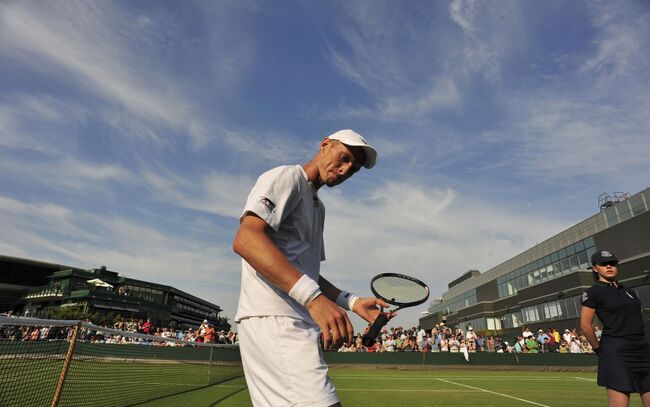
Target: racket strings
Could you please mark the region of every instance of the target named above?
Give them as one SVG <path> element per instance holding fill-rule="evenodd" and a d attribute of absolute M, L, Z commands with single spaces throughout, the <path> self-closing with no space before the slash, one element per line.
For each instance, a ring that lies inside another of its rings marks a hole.
<path fill-rule="evenodd" d="M 418 283 L 407 279 L 395 276 L 386 276 L 376 279 L 373 283 L 373 287 L 377 293 L 384 298 L 399 303 L 408 303 L 420 301 L 428 296 L 428 290 Z"/>

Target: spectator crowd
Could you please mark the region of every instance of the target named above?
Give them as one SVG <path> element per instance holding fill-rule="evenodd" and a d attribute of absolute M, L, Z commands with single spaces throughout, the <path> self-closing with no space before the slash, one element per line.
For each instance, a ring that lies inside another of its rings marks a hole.
<path fill-rule="evenodd" d="M 186 330 L 177 330 L 167 327 L 155 327 L 151 320 L 119 319 L 111 326 L 103 326 L 106 328 L 133 333 L 176 339 L 189 342 L 224 344 L 237 344 L 237 334 L 231 330 L 218 330 L 206 320 L 196 329 L 190 328 Z M 0 340 L 25 341 L 50 340 L 68 340 L 72 337 L 73 327 L 63 326 L 37 326 L 0 324 Z M 147 338 L 118 333 L 100 329 L 94 330 L 83 326 L 77 340 L 95 343 L 111 343 L 120 344 L 131 343 L 164 346 L 181 346 L 177 342 L 161 340 L 157 341 L 152 338 Z M 92 323 L 89 319 L 84 322 Z"/>
<path fill-rule="evenodd" d="M 523 327 L 521 334 L 508 341 L 497 335 L 482 335 L 476 332 L 470 326 L 466 331 L 460 328 L 452 329 L 443 324 L 439 324 L 429 331 L 416 327 L 405 329 L 401 327 L 385 329 L 372 346 L 367 347 L 362 344 L 362 333 L 357 334 L 351 346 L 343 345 L 337 349 L 341 352 L 456 352 L 537 353 L 557 352 L 562 353 L 594 353 L 584 335 L 578 333 L 576 329 L 566 329 L 561 334 L 554 326 L 544 329 L 538 328 L 536 332 L 531 331 L 527 325 Z M 601 330 L 596 326 L 596 334 L 599 339 Z"/>
<path fill-rule="evenodd" d="M 342 345 L 336 350 L 340 352 L 449 352 L 544 353 L 552 352 L 567 353 L 594 353 L 584 334 L 579 334 L 576 329 L 566 329 L 562 332 L 553 327 L 533 330 L 524 325 L 521 334 L 508 341 L 497 335 L 482 335 L 476 332 L 470 327 L 466 330 L 459 328 L 453 329 L 442 323 L 427 331 L 419 327 L 408 328 L 394 327 L 384 329 L 373 345 L 368 348 L 362 344 L 363 333 L 358 333 L 350 346 Z M 169 327 L 155 327 L 151 320 L 131 319 L 119 319 L 111 326 L 103 326 L 115 330 L 199 343 L 235 344 L 239 341 L 235 331 L 218 330 L 206 320 L 196 329 L 177 330 Z M 0 325 L 0 340 L 28 341 L 45 340 L 68 340 L 72 333 L 72 327 L 10 325 Z M 133 343 L 166 346 L 179 346 L 175 341 L 158 341 L 101 330 L 93 330 L 84 326 L 77 340 L 101 343 Z M 600 339 L 601 329 L 596 327 L 596 336 Z"/>

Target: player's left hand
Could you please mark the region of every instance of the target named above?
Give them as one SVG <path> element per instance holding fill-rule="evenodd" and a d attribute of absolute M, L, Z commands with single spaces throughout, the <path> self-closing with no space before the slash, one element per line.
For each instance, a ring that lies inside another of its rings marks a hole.
<path fill-rule="evenodd" d="M 389 304 L 377 298 L 370 297 L 368 298 L 360 298 L 354 305 L 352 311 L 354 312 L 362 318 L 372 324 L 376 318 L 383 312 L 383 308 L 388 308 Z M 389 320 L 396 314 L 392 312 L 389 312 L 386 314 Z"/>

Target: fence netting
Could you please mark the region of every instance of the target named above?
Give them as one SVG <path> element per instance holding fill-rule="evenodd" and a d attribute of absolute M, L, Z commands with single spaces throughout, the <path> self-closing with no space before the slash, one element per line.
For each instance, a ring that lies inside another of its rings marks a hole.
<path fill-rule="evenodd" d="M 147 335 L 96 326 L 87 322 L 0 317 L 0 406 L 126 406 L 151 401 L 213 385 L 243 376 L 239 351 L 237 345 L 209 344 L 183 341 L 178 339 Z"/>

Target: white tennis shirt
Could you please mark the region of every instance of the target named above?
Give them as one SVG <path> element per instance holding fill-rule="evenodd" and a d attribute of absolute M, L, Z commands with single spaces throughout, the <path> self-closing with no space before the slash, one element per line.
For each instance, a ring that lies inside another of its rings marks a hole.
<path fill-rule="evenodd" d="M 240 220 L 248 213 L 254 213 L 266 222 L 275 232 L 270 235 L 271 239 L 297 269 L 318 283 L 321 261 L 325 260 L 323 233 L 325 209 L 317 194 L 317 189 L 310 183 L 302 165 L 276 167 L 262 174 L 251 191 Z M 271 316 L 288 316 L 308 321 L 312 320 L 306 309 L 258 273 L 255 269 L 242 259 L 241 287 L 238 308 L 235 318 L 236 322 L 248 317 Z"/>

